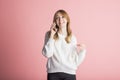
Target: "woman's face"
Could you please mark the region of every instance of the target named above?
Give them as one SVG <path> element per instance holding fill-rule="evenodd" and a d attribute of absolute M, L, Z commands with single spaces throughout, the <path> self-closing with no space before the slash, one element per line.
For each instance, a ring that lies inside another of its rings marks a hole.
<path fill-rule="evenodd" d="M 59 28 L 66 27 L 67 23 L 67 19 L 60 13 L 59 12 L 56 16 L 56 22 L 57 26 L 61 27 Z"/>

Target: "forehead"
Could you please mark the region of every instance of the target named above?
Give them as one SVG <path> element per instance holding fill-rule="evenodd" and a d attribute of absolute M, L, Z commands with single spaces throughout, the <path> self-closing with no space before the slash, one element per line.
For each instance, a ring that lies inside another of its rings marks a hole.
<path fill-rule="evenodd" d="M 56 16 L 63 16 L 63 14 L 59 12 L 59 13 L 56 14 Z"/>

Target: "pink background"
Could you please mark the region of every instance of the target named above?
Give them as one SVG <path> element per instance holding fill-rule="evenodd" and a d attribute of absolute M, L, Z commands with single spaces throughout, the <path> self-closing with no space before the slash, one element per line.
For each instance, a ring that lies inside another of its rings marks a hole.
<path fill-rule="evenodd" d="M 46 80 L 46 61 L 47 59 L 43 56 L 41 52 L 43 45 L 45 32 L 48 31 L 52 22 L 54 13 L 59 9 L 63 9 L 67 11 L 71 19 L 71 27 L 73 31 L 73 32 L 76 36 L 79 43 L 83 43 L 86 44 L 87 48 L 87 55 L 84 61 L 79 67 L 78 71 L 77 72 L 77 80 L 120 80 L 120 25 L 120 0 L 0 0 L 0 55 L 0 80 Z"/>

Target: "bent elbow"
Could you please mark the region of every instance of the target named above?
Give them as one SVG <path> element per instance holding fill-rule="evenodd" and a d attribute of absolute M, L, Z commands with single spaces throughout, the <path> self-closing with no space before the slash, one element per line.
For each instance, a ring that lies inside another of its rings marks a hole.
<path fill-rule="evenodd" d="M 48 58 L 52 57 L 53 53 L 48 51 L 44 49 L 42 51 L 43 57 L 44 55 L 47 59 Z"/>

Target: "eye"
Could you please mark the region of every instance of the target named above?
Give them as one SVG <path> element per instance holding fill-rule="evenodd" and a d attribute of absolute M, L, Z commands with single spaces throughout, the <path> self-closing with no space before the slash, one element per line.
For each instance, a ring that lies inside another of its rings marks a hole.
<path fill-rule="evenodd" d="M 65 18 L 63 15 L 62 18 Z"/>

